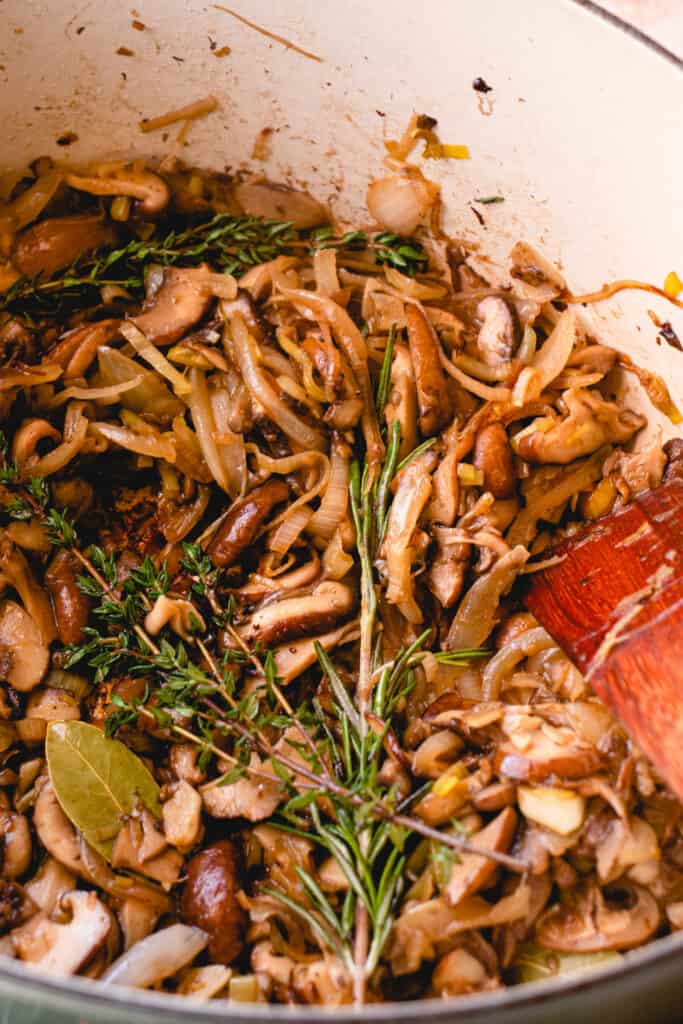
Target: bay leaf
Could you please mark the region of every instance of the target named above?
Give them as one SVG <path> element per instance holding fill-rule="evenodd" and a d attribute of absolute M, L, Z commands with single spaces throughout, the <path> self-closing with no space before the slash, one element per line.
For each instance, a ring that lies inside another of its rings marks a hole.
<path fill-rule="evenodd" d="M 80 721 L 52 722 L 47 731 L 46 754 L 50 778 L 58 801 L 66 815 L 93 848 L 110 861 L 114 840 L 126 818 L 140 802 L 157 817 L 161 816 L 158 785 L 140 758 L 119 741 L 107 737 L 96 727 Z"/>

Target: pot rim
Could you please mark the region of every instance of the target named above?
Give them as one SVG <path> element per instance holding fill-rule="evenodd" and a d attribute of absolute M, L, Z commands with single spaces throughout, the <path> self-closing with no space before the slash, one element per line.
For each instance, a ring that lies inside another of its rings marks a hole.
<path fill-rule="evenodd" d="M 0 958 L 0 991 L 22 1002 L 30 1002 L 40 995 L 45 1006 L 87 1013 L 110 1008 L 120 1013 L 141 1013 L 150 1021 L 167 1020 L 170 1013 L 201 1024 L 223 1024 L 227 1020 L 259 1021 L 264 1019 L 284 1021 L 305 1018 L 305 1024 L 344 1024 L 353 1018 L 375 1021 L 414 1019 L 418 1015 L 423 1020 L 464 1017 L 492 1019 L 496 1011 L 537 1007 L 547 1002 L 630 977 L 653 965 L 680 961 L 683 950 L 683 931 L 659 939 L 623 955 L 620 960 L 606 966 L 567 976 L 508 987 L 491 992 L 461 996 L 454 1000 L 428 999 L 372 1004 L 361 1008 L 343 1007 L 331 1010 L 318 1006 L 292 1006 L 273 1004 L 228 1003 L 224 1000 L 203 1004 L 169 994 L 122 988 L 105 988 L 96 981 L 78 977 L 63 979 L 52 978 L 19 961 Z M 564 0 L 583 9 L 639 42 L 682 73 L 683 59 L 636 27 L 591 0 Z"/>

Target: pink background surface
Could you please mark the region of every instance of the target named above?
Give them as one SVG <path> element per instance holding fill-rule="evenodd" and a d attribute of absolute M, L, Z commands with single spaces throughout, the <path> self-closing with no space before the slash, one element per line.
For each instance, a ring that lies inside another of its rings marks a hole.
<path fill-rule="evenodd" d="M 596 0 L 602 7 L 635 25 L 678 56 L 683 58 L 683 0 Z"/>

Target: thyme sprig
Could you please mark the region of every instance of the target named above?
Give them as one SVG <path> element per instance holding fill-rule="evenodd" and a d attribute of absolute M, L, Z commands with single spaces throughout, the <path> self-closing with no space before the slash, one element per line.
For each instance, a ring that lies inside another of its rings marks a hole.
<path fill-rule="evenodd" d="M 330 247 L 349 251 L 368 250 L 378 265 L 390 265 L 411 276 L 426 271 L 428 265 L 426 255 L 418 242 L 387 232 L 371 235 L 359 230 L 336 237 L 331 228 L 324 228 L 312 234 L 295 229 L 290 223 L 253 217 L 237 217 L 222 213 L 182 230 L 170 229 L 161 223 L 145 238 L 132 237 L 123 245 L 82 258 L 51 276 L 21 277 L 0 296 L 0 311 L 37 319 L 62 316 L 75 308 L 89 305 L 99 300 L 99 289 L 106 285 L 121 287 L 138 299 L 144 295 L 146 270 L 151 265 L 193 267 L 205 262 L 217 271 L 240 277 L 249 268 L 283 255 L 297 255 L 304 251 Z"/>

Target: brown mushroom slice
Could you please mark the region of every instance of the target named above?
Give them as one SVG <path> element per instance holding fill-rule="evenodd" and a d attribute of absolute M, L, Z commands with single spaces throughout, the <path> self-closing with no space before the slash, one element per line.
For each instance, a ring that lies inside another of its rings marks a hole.
<path fill-rule="evenodd" d="M 39 684 L 47 670 L 49 662 L 49 649 L 33 619 L 20 605 L 10 600 L 3 600 L 0 604 L 0 677 L 21 692 L 29 691 Z"/>
<path fill-rule="evenodd" d="M 515 348 L 515 336 L 514 323 L 511 311 L 507 304 L 502 298 L 495 296 L 488 296 L 477 304 L 476 316 L 482 322 L 477 339 L 477 347 L 484 362 L 490 367 L 496 367 L 504 365 L 512 359 Z"/>
<path fill-rule="evenodd" d="M 31 835 L 27 819 L 22 815 L 14 812 L 0 803 L 0 836 L 2 836 L 2 877 L 10 881 L 16 879 L 25 874 L 31 863 L 32 853 Z"/>
<path fill-rule="evenodd" d="M 609 903 L 604 894 L 595 884 L 586 883 L 581 889 L 572 891 L 562 904 L 553 906 L 543 914 L 536 925 L 534 940 L 542 947 L 560 952 L 590 953 L 611 950 L 628 950 L 641 945 L 652 938 L 660 924 L 661 914 L 656 900 L 646 889 L 624 881 L 610 890 L 612 894 L 621 894 L 620 904 Z M 623 895 L 627 900 L 628 906 L 623 905 Z"/>
<path fill-rule="evenodd" d="M 45 574 L 45 585 L 51 597 L 60 641 L 64 645 L 81 643 L 83 636 L 83 630 L 87 623 L 91 604 L 90 600 L 79 588 L 77 582 L 77 566 L 74 557 L 64 549 L 60 549 L 54 556 Z"/>
<path fill-rule="evenodd" d="M 391 506 L 386 534 L 382 549 L 385 558 L 387 583 L 386 598 L 389 603 L 396 605 L 409 622 L 420 623 L 424 614 L 415 599 L 412 566 L 416 553 L 416 542 L 419 538 L 418 522 L 432 492 L 432 479 L 430 474 L 434 464 L 433 452 L 428 452 L 414 460 L 401 472 Z"/>
<path fill-rule="evenodd" d="M 132 321 L 151 343 L 161 346 L 167 346 L 178 340 L 199 321 L 208 309 L 214 293 L 213 274 L 206 266 L 195 268 L 181 268 L 171 267 L 164 270 L 161 284 L 141 314 L 131 317 Z"/>
<path fill-rule="evenodd" d="M 117 319 L 108 319 L 92 323 L 88 323 L 69 331 L 60 337 L 54 348 L 50 350 L 48 357 L 51 363 L 56 363 L 64 368 L 64 379 L 83 377 L 98 353 L 101 347 L 108 345 L 118 334 L 121 321 Z M 118 383 L 118 381 L 109 381 L 105 383 Z"/>
<path fill-rule="evenodd" d="M 215 565 L 224 568 L 233 564 L 245 548 L 253 542 L 261 526 L 275 507 L 288 498 L 290 488 L 282 479 L 272 478 L 255 488 L 244 498 L 233 504 L 213 538 L 208 548 L 208 553 Z"/>
<path fill-rule="evenodd" d="M 512 497 L 515 492 L 515 475 L 512 451 L 505 427 L 500 423 L 493 423 L 484 427 L 477 435 L 473 460 L 475 467 L 483 472 L 484 488 L 499 500 Z"/>
<path fill-rule="evenodd" d="M 540 728 L 525 736 L 528 741 L 522 750 L 511 741 L 504 741 L 497 750 L 494 761 L 494 767 L 497 773 L 505 778 L 523 781 L 539 782 L 552 777 L 571 779 L 579 779 L 591 775 L 600 769 L 602 762 L 600 752 L 593 746 L 577 738 L 569 743 L 559 743 L 554 741 Z"/>
<path fill-rule="evenodd" d="M 98 951 L 106 941 L 115 923 L 111 913 L 98 898 L 95 892 L 72 891 L 63 897 L 61 904 L 65 911 L 71 911 L 71 919 L 63 924 L 53 921 L 43 912 L 10 934 L 18 957 L 39 966 L 45 973 L 55 976 L 67 976 L 77 973 Z"/>
<path fill-rule="evenodd" d="M 211 817 L 222 819 L 243 817 L 253 822 L 262 820 L 271 816 L 283 798 L 284 793 L 281 783 L 277 780 L 263 777 L 268 774 L 266 763 L 261 762 L 254 752 L 249 763 L 250 773 L 232 783 L 220 786 L 217 779 L 202 787 L 201 792 L 204 809 Z M 261 774 L 255 775 L 256 770 Z"/>
<path fill-rule="evenodd" d="M 317 662 L 316 644 L 321 646 L 323 650 L 328 651 L 341 644 L 352 642 L 358 638 L 358 628 L 356 622 L 350 622 L 337 629 L 318 636 L 288 643 L 274 650 L 274 656 L 278 679 L 282 685 L 286 685 L 292 681 Z"/>
<path fill-rule="evenodd" d="M 426 579 L 429 588 L 443 608 L 450 608 L 455 604 L 462 592 L 471 554 L 471 546 L 458 540 L 453 540 L 450 527 L 433 526 L 432 532 L 436 542 L 436 551 L 430 563 Z"/>
<path fill-rule="evenodd" d="M 98 215 L 77 215 L 60 218 L 51 218 L 41 221 L 25 231 L 19 236 L 13 255 L 13 261 L 22 274 L 31 277 L 41 274 L 50 276 L 60 269 L 68 266 L 81 257 L 102 248 L 114 245 L 117 239 L 113 226 Z"/>
<path fill-rule="evenodd" d="M 248 643 L 260 642 L 266 646 L 271 646 L 329 629 L 350 615 L 354 608 L 355 597 L 351 588 L 339 582 L 325 581 L 316 586 L 309 595 L 286 598 L 269 604 L 255 612 L 239 630 L 242 639 Z"/>
<path fill-rule="evenodd" d="M 448 903 L 455 906 L 465 897 L 475 893 L 492 881 L 498 866 L 492 859 L 469 852 L 460 855 L 459 863 L 454 863 L 445 893 Z M 517 823 L 517 813 L 510 807 L 506 807 L 502 812 L 480 831 L 469 838 L 469 842 L 472 847 L 484 851 L 507 852 L 514 836 Z"/>
<path fill-rule="evenodd" d="M 513 447 L 517 454 L 527 462 L 567 464 L 596 450 L 606 443 L 620 444 L 627 441 L 647 423 L 645 417 L 603 399 L 596 393 L 580 388 L 573 388 L 563 393 L 563 401 L 568 414 L 558 421 L 549 416 L 535 420 L 513 438 Z"/>
<path fill-rule="evenodd" d="M 330 216 L 326 207 L 304 190 L 298 190 L 283 184 L 265 181 L 243 182 L 234 187 L 234 195 L 243 210 L 248 216 L 290 222 L 294 228 L 303 230 L 329 223 Z"/>
<path fill-rule="evenodd" d="M 416 381 L 420 429 L 423 436 L 428 437 L 435 434 L 449 423 L 452 415 L 451 402 L 445 374 L 442 368 L 440 346 L 433 328 L 418 304 L 408 303 L 405 308 L 410 353 Z"/>
<path fill-rule="evenodd" d="M 67 174 L 64 180 L 70 188 L 99 196 L 126 196 L 139 201 L 142 213 L 151 216 L 160 213 L 168 204 L 170 197 L 170 188 L 160 176 L 145 169 L 133 165 L 117 164 L 104 168 L 101 176 L 82 176 L 74 174 Z"/>

